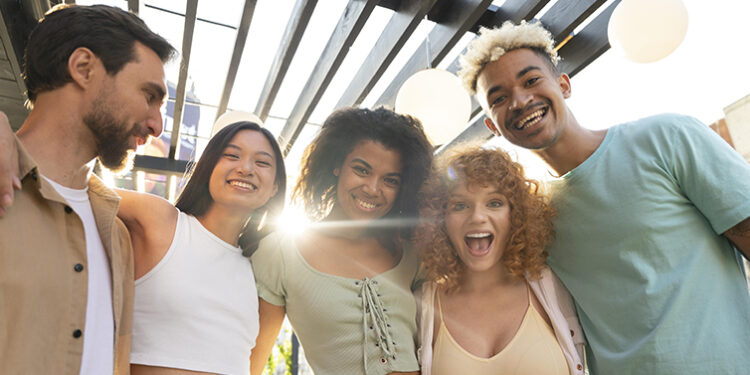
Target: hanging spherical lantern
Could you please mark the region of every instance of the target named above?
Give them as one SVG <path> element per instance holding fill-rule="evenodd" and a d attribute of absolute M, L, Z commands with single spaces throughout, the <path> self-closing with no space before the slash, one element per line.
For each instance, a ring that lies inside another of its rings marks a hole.
<path fill-rule="evenodd" d="M 647 63 L 659 60 L 670 54 L 680 45 L 686 34 L 688 22 L 688 14 L 685 5 L 679 0 L 624 0 L 614 9 L 608 25 L 608 35 L 611 46 L 633 62 Z"/>
<path fill-rule="evenodd" d="M 463 88 L 458 77 L 444 70 L 438 69 L 427 69 L 416 73 L 404 82 L 397 95 L 395 105 L 396 112 L 413 116 L 420 120 L 428 137 L 434 145 L 444 144 L 457 136 L 467 124 L 471 110 L 471 98 Z"/>
<path fill-rule="evenodd" d="M 261 126 L 263 126 L 263 123 L 258 116 L 252 113 L 243 111 L 226 111 L 220 116 L 216 120 L 214 124 L 212 129 L 211 136 L 215 135 L 219 131 L 223 128 L 233 123 L 244 121 L 252 122 L 256 123 Z"/>

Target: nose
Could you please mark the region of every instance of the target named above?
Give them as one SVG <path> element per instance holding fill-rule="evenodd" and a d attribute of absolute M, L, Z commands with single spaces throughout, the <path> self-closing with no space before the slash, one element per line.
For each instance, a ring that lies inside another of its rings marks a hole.
<path fill-rule="evenodd" d="M 470 219 L 472 223 L 482 223 L 486 220 L 487 216 L 482 206 L 478 205 L 476 205 L 471 211 L 471 215 Z"/>
<path fill-rule="evenodd" d="M 238 167 L 237 170 L 239 174 L 245 176 L 249 176 L 253 174 L 254 172 L 254 165 L 252 160 L 248 159 L 242 161 Z"/>
<path fill-rule="evenodd" d="M 154 137 L 159 137 L 163 130 L 163 120 L 161 111 L 161 107 L 153 105 L 149 111 L 149 115 L 146 122 L 147 127 L 150 135 Z"/>
<path fill-rule="evenodd" d="M 378 178 L 374 177 L 376 176 L 372 176 L 369 178 L 365 180 L 363 187 L 363 191 L 368 194 L 373 195 L 377 195 L 379 188 L 379 183 Z"/>
<path fill-rule="evenodd" d="M 521 110 L 531 103 L 533 96 L 526 90 L 522 88 L 515 88 L 512 90 L 512 94 L 509 106 L 509 110 L 514 111 Z"/>

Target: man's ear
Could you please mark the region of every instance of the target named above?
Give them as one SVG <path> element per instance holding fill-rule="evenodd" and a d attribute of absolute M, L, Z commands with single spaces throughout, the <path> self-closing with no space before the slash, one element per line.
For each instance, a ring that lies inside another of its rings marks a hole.
<path fill-rule="evenodd" d="M 100 74 L 96 70 L 101 67 L 102 68 L 101 62 L 95 54 L 89 49 L 85 47 L 77 47 L 71 54 L 68 59 L 68 71 L 73 81 L 78 85 L 82 87 L 88 86 L 96 74 Z"/>
<path fill-rule="evenodd" d="M 502 136 L 497 127 L 494 123 L 493 121 L 486 117 L 485 116 L 484 122 L 487 128 L 495 135 L 499 137 L 501 137 Z"/>
<path fill-rule="evenodd" d="M 566 99 L 570 97 L 572 92 L 570 79 L 568 75 L 564 73 L 563 73 L 558 76 L 558 82 L 560 86 L 564 98 Z"/>

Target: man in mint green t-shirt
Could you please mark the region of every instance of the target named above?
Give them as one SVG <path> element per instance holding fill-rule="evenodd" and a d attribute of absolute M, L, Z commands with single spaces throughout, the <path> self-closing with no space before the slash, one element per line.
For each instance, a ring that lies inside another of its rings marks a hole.
<path fill-rule="evenodd" d="M 750 374 L 750 301 L 739 251 L 746 257 L 750 254 L 750 165 L 709 128 L 692 118 L 678 115 L 655 116 L 601 131 L 591 131 L 580 126 L 564 101 L 571 95 L 570 79 L 555 68 L 558 59 L 550 34 L 538 24 L 523 24 L 482 31 L 463 57 L 461 75 L 468 90 L 476 95 L 487 115 L 486 125 L 496 134 L 539 155 L 562 178 L 552 185 L 552 201 L 558 212 L 555 243 L 549 248 L 549 264 L 574 296 L 588 344 L 588 361 L 592 374 Z"/>

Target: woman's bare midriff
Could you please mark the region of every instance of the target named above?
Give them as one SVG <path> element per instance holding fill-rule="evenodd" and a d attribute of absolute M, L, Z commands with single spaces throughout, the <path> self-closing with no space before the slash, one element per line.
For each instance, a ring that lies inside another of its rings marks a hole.
<path fill-rule="evenodd" d="M 204 372 L 194 371 L 182 369 L 163 367 L 142 365 L 134 364 L 130 364 L 131 375 L 215 375 L 215 373 Z"/>

